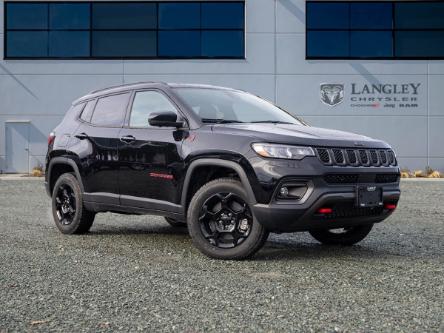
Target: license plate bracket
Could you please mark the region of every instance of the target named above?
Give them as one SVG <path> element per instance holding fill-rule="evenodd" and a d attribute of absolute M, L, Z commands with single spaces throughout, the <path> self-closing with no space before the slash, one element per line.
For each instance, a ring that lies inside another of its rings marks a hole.
<path fill-rule="evenodd" d="M 364 185 L 362 186 L 357 186 L 356 191 L 356 206 L 361 208 L 374 207 L 378 207 L 383 206 L 383 193 L 382 188 L 372 185 Z"/>

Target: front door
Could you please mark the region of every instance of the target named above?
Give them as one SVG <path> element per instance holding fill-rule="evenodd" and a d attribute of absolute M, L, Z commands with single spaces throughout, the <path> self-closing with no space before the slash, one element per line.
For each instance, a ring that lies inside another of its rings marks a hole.
<path fill-rule="evenodd" d="M 29 173 L 29 122 L 5 122 L 6 140 L 6 173 Z"/>
<path fill-rule="evenodd" d="M 149 115 L 154 112 L 169 111 L 177 113 L 176 107 L 172 103 L 162 92 L 154 90 L 136 92 L 129 117 L 127 126 L 120 131 L 120 140 L 119 153 L 120 167 L 119 180 L 122 205 L 158 210 L 177 205 L 180 199 L 178 184 L 182 176 L 183 162 L 181 154 L 182 139 L 175 128 L 169 128 L 151 127 L 148 123 Z"/>

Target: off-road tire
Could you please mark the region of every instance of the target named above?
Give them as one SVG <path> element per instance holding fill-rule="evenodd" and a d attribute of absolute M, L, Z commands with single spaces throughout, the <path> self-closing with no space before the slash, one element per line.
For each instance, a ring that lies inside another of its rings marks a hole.
<path fill-rule="evenodd" d="M 65 173 L 60 176 L 55 183 L 52 195 L 52 212 L 55 223 L 58 229 L 64 234 L 82 234 L 88 232 L 94 221 L 95 213 L 87 210 L 83 204 L 83 196 L 79 182 L 73 174 L 69 173 Z M 63 189 L 64 188 L 72 189 L 71 199 L 73 204 L 75 207 L 75 211 L 72 215 L 69 224 L 63 223 L 58 214 L 60 210 L 57 205 L 57 198 L 59 189 Z"/>
<path fill-rule="evenodd" d="M 189 233 L 195 246 L 204 254 L 212 258 L 228 260 L 240 260 L 248 258 L 252 256 L 263 246 L 267 239 L 269 233 L 256 219 L 252 213 L 249 221 L 251 230 L 242 242 L 232 248 L 221 248 L 212 244 L 205 237 L 202 231 L 199 219 L 204 203 L 211 197 L 221 193 L 232 193 L 237 197 L 242 199 L 251 213 L 251 207 L 247 204 L 248 198 L 245 190 L 240 182 L 231 178 L 221 178 L 209 182 L 203 186 L 194 194 L 187 211 L 187 222 Z"/>

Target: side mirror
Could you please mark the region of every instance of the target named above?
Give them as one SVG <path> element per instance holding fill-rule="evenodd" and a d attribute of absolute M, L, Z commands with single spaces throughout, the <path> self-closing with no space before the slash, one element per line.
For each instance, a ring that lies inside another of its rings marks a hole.
<path fill-rule="evenodd" d="M 183 127 L 183 121 L 177 121 L 177 114 L 173 112 L 169 111 L 165 111 L 163 112 L 159 112 L 151 113 L 149 116 L 148 121 L 149 125 L 159 127 L 173 127 L 178 128 Z"/>

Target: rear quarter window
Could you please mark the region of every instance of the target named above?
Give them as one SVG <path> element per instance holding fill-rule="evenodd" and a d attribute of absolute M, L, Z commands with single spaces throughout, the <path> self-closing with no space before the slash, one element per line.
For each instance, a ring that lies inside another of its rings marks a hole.
<path fill-rule="evenodd" d="M 98 99 L 97 103 L 92 116 L 91 123 L 98 126 L 109 127 L 119 127 L 123 125 L 124 120 L 127 106 L 129 101 L 130 93 L 123 93 L 125 94 L 120 94 L 103 97 Z"/>

